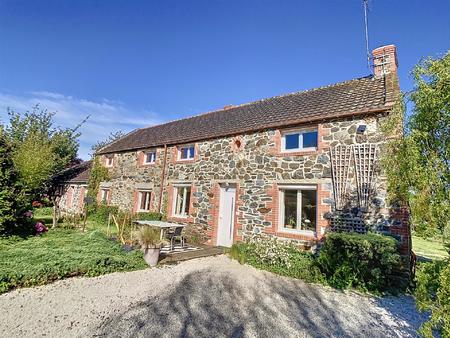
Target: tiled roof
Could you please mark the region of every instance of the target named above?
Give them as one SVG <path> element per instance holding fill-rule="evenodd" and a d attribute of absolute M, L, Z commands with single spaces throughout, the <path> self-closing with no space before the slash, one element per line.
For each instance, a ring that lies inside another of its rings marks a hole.
<path fill-rule="evenodd" d="M 78 183 L 83 184 L 87 183 L 90 175 L 90 171 L 92 163 L 92 161 L 86 161 L 66 169 L 60 172 L 53 177 L 53 182 L 58 183 Z"/>
<path fill-rule="evenodd" d="M 385 78 L 376 78 L 369 76 L 311 90 L 278 96 L 242 105 L 229 107 L 219 110 L 154 126 L 135 130 L 100 150 L 98 154 L 103 154 L 164 145 L 170 145 L 190 142 L 264 129 L 311 122 L 331 118 L 387 110 L 389 106 Z"/>

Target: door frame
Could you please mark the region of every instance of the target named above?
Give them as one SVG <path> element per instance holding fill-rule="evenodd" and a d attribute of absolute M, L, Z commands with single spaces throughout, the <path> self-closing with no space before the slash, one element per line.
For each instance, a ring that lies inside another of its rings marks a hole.
<path fill-rule="evenodd" d="M 216 246 L 219 246 L 220 229 L 221 223 L 220 217 L 222 201 L 222 193 L 223 189 L 230 188 L 234 189 L 234 200 L 232 206 L 232 225 L 231 223 L 232 229 L 232 235 L 230 248 L 234 244 L 235 240 L 235 236 L 237 225 L 237 214 L 236 214 L 238 203 L 237 205 L 238 193 L 238 184 L 234 183 L 221 183 L 217 186 L 219 186 L 219 199 L 217 217 L 217 227 Z"/>

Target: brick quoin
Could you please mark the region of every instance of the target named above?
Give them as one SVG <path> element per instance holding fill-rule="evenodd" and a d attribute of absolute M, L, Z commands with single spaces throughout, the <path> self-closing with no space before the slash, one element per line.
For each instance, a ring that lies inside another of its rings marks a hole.
<path fill-rule="evenodd" d="M 69 188 L 67 192 L 67 196 L 66 205 L 68 209 L 72 208 L 73 200 L 73 196 L 74 190 L 73 186 L 69 186 Z"/>
<path fill-rule="evenodd" d="M 210 218 L 208 221 L 209 228 L 211 229 L 207 234 L 210 239 L 206 242 L 209 244 L 216 245 L 217 241 L 218 222 L 219 218 L 220 192 L 220 187 L 219 183 L 214 183 L 208 194 L 210 201 L 210 208 L 209 210 Z"/>
<path fill-rule="evenodd" d="M 409 211 L 408 207 L 405 206 L 397 208 L 393 208 L 391 212 L 391 218 L 396 222 L 390 227 L 390 231 L 392 234 L 400 236 L 400 253 L 403 255 L 410 255 L 411 249 L 412 249 L 410 231 L 410 224 Z"/>

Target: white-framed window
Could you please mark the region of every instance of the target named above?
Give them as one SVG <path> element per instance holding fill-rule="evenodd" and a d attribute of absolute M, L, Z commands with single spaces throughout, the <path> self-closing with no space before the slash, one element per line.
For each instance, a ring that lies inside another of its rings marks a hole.
<path fill-rule="evenodd" d="M 113 167 L 114 161 L 114 156 L 112 155 L 106 155 L 105 158 L 105 166 L 108 167 Z"/>
<path fill-rule="evenodd" d="M 316 186 L 311 186 L 305 185 L 303 186 L 283 186 L 279 188 L 280 217 L 279 230 L 287 232 L 304 232 L 313 233 L 316 231 L 317 217 L 317 193 Z"/>
<path fill-rule="evenodd" d="M 144 153 L 144 157 L 143 162 L 145 164 L 152 164 L 156 162 L 156 150 L 152 150 Z"/>
<path fill-rule="evenodd" d="M 178 160 L 181 161 L 186 160 L 190 160 L 194 159 L 195 155 L 195 145 L 188 145 L 184 146 L 179 146 L 178 149 Z"/>
<path fill-rule="evenodd" d="M 109 200 L 110 194 L 110 189 L 103 188 L 102 190 L 101 188 L 101 202 L 107 204 Z"/>
<path fill-rule="evenodd" d="M 151 193 L 151 191 L 147 190 L 140 190 L 142 191 L 138 191 L 138 211 L 141 211 L 146 212 L 150 211 Z"/>
<path fill-rule="evenodd" d="M 301 129 L 303 130 L 289 131 L 282 134 L 281 147 L 283 152 L 290 152 L 308 150 L 316 150 L 318 143 L 318 133 L 317 129 Z"/>
<path fill-rule="evenodd" d="M 173 187 L 173 216 L 182 217 L 186 217 L 189 215 L 189 211 L 191 191 L 191 185 L 177 185 Z"/>

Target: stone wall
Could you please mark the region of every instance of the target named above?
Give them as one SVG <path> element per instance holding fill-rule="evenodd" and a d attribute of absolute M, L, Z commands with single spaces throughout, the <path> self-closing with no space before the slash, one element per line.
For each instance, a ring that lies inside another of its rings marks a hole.
<path fill-rule="evenodd" d="M 340 144 L 347 145 L 362 143 L 371 143 L 380 145 L 386 140 L 380 129 L 380 124 L 384 117 L 372 115 L 353 119 L 328 121 L 318 125 L 319 143 L 317 151 L 288 154 L 280 154 L 280 130 L 273 129 L 236 136 L 198 142 L 196 144 L 197 155 L 194 161 L 178 162 L 176 158 L 176 147 L 168 146 L 161 209 L 169 212 L 168 220 L 192 223 L 208 237 L 211 244 L 215 244 L 217 234 L 219 198 L 219 186 L 224 183 L 235 184 L 238 192 L 235 225 L 235 240 L 261 232 L 293 240 L 311 239 L 310 235 L 282 233 L 278 229 L 278 186 L 284 184 L 311 184 L 317 186 L 318 198 L 318 222 L 316 232 L 318 239 L 324 234 L 329 221 L 324 217 L 332 210 L 334 202 L 329 147 Z M 164 154 L 164 148 L 158 148 L 156 164 L 141 166 L 142 153 L 134 151 L 116 154 L 113 168 L 109 168 L 111 180 L 108 184 L 111 190 L 111 204 L 126 210 L 134 210 L 137 189 L 144 186 L 152 191 L 152 210 L 157 211 L 159 206 Z M 170 215 L 173 186 L 178 183 L 188 183 L 192 185 L 190 216 L 186 219 L 176 219 Z M 376 214 L 387 214 L 385 203 L 385 181 L 379 171 L 373 209 Z M 364 135 L 357 135 L 357 127 L 362 124 L 367 126 Z"/>
<path fill-rule="evenodd" d="M 62 214 L 81 214 L 83 211 L 85 192 L 88 187 L 84 184 L 67 184 L 64 189 L 64 193 L 61 197 L 60 203 L 59 204 L 60 210 Z"/>

